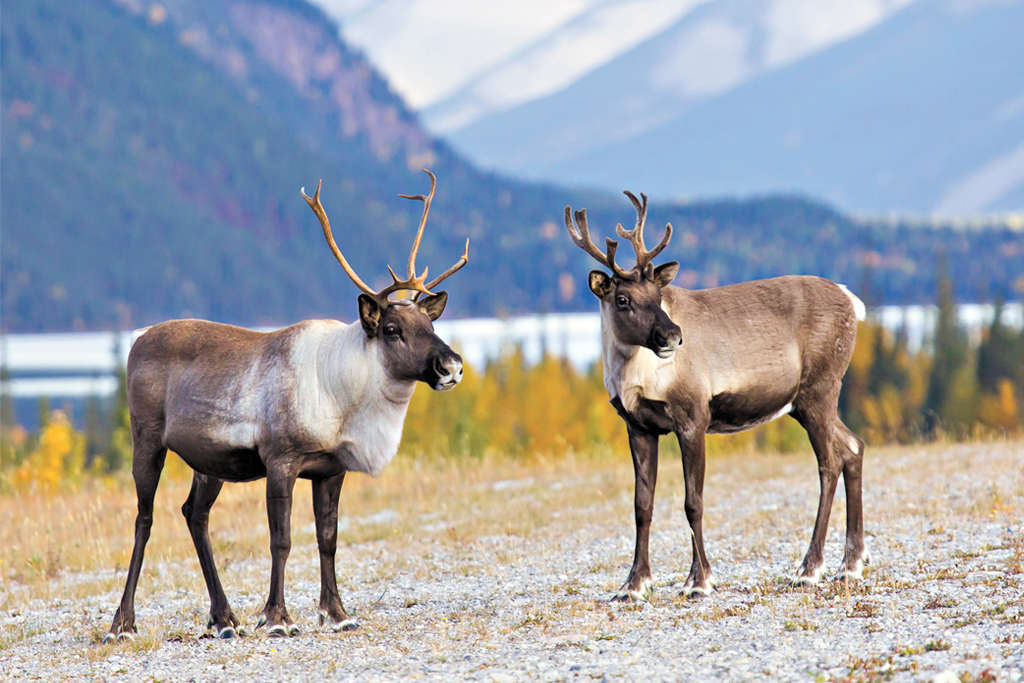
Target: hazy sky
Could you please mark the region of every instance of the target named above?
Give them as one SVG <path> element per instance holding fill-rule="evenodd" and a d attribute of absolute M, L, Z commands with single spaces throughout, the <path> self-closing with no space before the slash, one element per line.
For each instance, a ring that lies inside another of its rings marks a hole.
<path fill-rule="evenodd" d="M 364 51 L 412 107 L 422 109 L 437 103 L 461 88 L 472 87 L 478 98 L 501 108 L 553 92 L 666 27 L 696 7 L 706 4 L 736 5 L 728 11 L 742 10 L 744 0 L 519 0 L 515 2 L 480 2 L 476 0 L 312 0 L 340 22 L 346 39 Z M 911 0 L 765 0 L 749 3 L 751 13 L 764 17 L 770 42 L 767 46 L 769 63 L 782 64 L 812 49 L 860 31 Z M 682 74 L 705 68 L 706 79 L 716 80 L 715 73 L 730 69 L 728 64 L 711 63 L 691 53 L 692 64 L 679 65 Z M 724 51 L 736 35 L 725 23 L 717 27 Z M 463 123 L 455 112 L 451 122 L 441 123 L 440 128 L 452 128 Z"/>

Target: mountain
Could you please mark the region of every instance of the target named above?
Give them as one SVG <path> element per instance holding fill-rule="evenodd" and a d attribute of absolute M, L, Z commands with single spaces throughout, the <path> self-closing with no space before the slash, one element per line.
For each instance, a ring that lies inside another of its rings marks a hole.
<path fill-rule="evenodd" d="M 578 76 L 640 42 L 702 0 L 689 0 L 667 3 L 656 0 L 571 0 L 555 3 L 544 0 L 523 0 L 513 3 L 481 3 L 471 0 L 312 0 L 339 23 L 345 41 L 365 52 L 409 104 L 418 109 L 429 129 L 440 134 L 484 114 L 504 109 L 564 87 Z"/>
<path fill-rule="evenodd" d="M 672 111 L 664 121 L 621 136 L 582 132 L 597 144 L 579 145 L 559 159 L 529 152 L 552 142 L 543 136 L 558 126 L 538 122 L 546 113 L 535 109 L 528 118 L 495 120 L 487 131 L 483 122 L 452 137 L 457 147 L 479 160 L 476 146 L 504 135 L 518 139 L 509 164 L 495 162 L 499 150 L 492 148 L 489 166 L 535 178 L 571 178 L 580 183 L 612 189 L 627 179 L 659 195 L 677 197 L 722 194 L 748 194 L 798 190 L 862 213 L 911 213 L 959 216 L 1021 209 L 1024 204 L 1024 83 L 1024 45 L 1018 30 L 1024 23 L 1024 3 L 955 0 L 918 0 L 873 28 L 781 68 L 772 69 L 713 96 Z M 594 94 L 623 80 L 610 78 L 585 84 Z M 581 103 L 577 119 L 590 114 L 590 108 Z"/>
<path fill-rule="evenodd" d="M 479 71 L 446 97 L 420 110 L 429 129 L 442 134 L 448 134 L 477 120 L 561 90 L 578 78 L 644 40 L 703 0 L 687 0 L 669 3 L 658 0 L 607 0 L 587 7 L 517 51 Z"/>
<path fill-rule="evenodd" d="M 700 4 L 631 49 L 620 54 L 556 92 L 514 106 L 496 110 L 454 130 L 441 129 L 458 149 L 480 164 L 526 177 L 554 179 L 553 166 L 564 172 L 566 161 L 658 126 L 698 103 L 730 90 L 767 71 L 786 65 L 857 33 L 879 21 L 909 0 L 867 0 L 851 3 L 846 0 L 820 0 L 816 2 L 785 0 L 719 0 Z M 435 122 L 440 104 L 424 110 L 428 124 Z M 608 168 L 591 172 L 601 182 L 616 170 Z M 547 63 L 534 68 L 541 72 Z M 718 192 L 732 193 L 729 187 Z"/>
<path fill-rule="evenodd" d="M 12 331 L 130 328 L 174 317 L 195 316 L 248 325 L 282 324 L 309 317 L 354 318 L 356 290 L 337 265 L 298 189 L 324 179 L 323 200 L 342 249 L 365 280 L 378 286 L 387 281 L 384 265 L 404 263 L 421 206 L 395 197 L 397 192 L 418 193 L 428 186 L 421 167 L 432 167 L 440 181 L 418 262 L 436 272 L 453 262 L 470 236 L 470 264 L 446 284 L 451 293 L 448 316 L 593 309 L 595 302 L 582 283 L 592 263 L 561 231 L 562 206 L 587 206 L 595 232 L 610 234 L 615 222 L 632 223 L 632 210 L 621 195 L 516 181 L 479 170 L 430 134 L 361 53 L 348 47 L 323 11 L 299 0 L 235 0 L 229 4 L 193 0 L 65 2 L 61 0 L 4 0 L 0 37 L 2 92 L 0 151 L 0 275 L 3 330 Z M 1021 233 L 1000 225 L 971 234 L 950 226 L 915 227 L 854 220 L 813 199 L 776 197 L 673 204 L 652 198 L 651 227 L 672 221 L 678 233 L 665 255 L 682 261 L 679 285 L 702 286 L 792 272 L 821 274 L 870 292 L 874 302 L 916 302 L 932 300 L 938 253 L 957 263 L 957 292 L 962 300 L 1014 295 L 1023 250 Z"/>

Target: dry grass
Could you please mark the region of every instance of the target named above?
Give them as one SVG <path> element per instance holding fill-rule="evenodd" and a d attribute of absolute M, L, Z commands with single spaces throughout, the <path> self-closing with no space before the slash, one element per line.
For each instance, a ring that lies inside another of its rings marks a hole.
<path fill-rule="evenodd" d="M 400 457 L 377 480 L 357 473 L 347 476 L 341 499 L 343 525 L 338 539 L 341 545 L 374 541 L 403 545 L 427 528 L 445 544 L 457 546 L 482 535 L 525 536 L 538 533 L 550 522 L 552 509 L 563 522 L 584 516 L 593 499 L 626 494 L 632 479 L 628 464 L 598 455 L 569 455 L 558 460 L 517 460 L 496 458 L 465 460 Z M 75 491 L 47 497 L 20 492 L 0 497 L 0 546 L 8 550 L 0 556 L 0 573 L 6 584 L 0 595 L 0 610 L 32 598 L 51 599 L 51 580 L 62 574 L 76 574 L 75 593 L 69 596 L 67 583 L 60 587 L 60 597 L 74 597 L 119 588 L 132 550 L 136 500 L 133 482 L 127 473 L 111 481 L 90 481 Z M 267 558 L 269 545 L 264 498 L 264 481 L 226 485 L 211 514 L 210 531 L 215 556 L 222 572 L 233 564 Z M 180 511 L 191 482 L 179 473 L 164 474 L 157 492 L 152 533 L 146 555 L 146 567 L 194 558 L 195 551 Z M 309 484 L 301 480 L 296 485 L 292 516 L 293 546 L 316 544 Z M 587 486 L 559 486 L 556 482 L 585 477 Z M 195 582 L 186 580 L 180 587 L 193 587 Z"/>
<path fill-rule="evenodd" d="M 651 552 L 657 590 L 650 605 L 610 605 L 604 601 L 624 578 L 632 548 L 632 469 L 627 454 L 577 454 L 527 461 L 496 457 L 479 460 L 421 459 L 400 455 L 378 479 L 352 474 L 343 491 L 338 574 L 347 606 L 357 611 L 364 628 L 343 635 L 347 649 L 399 660 L 404 649 L 416 650 L 427 662 L 446 663 L 453 645 L 482 655 L 508 644 L 536 644 L 596 656 L 592 650 L 622 651 L 622 662 L 631 661 L 625 642 L 636 642 L 636 630 L 678 628 L 688 632 L 759 623 L 784 638 L 832 637 L 837 624 L 846 623 L 864 637 L 887 630 L 901 615 L 891 602 L 926 585 L 934 591 L 914 603 L 954 628 L 966 628 L 983 620 L 1013 625 L 1024 619 L 1020 605 L 999 603 L 984 615 L 970 601 L 953 597 L 969 572 L 988 571 L 994 588 L 1019 580 L 1024 551 L 1018 512 L 1024 504 L 1024 463 L 1019 446 L 1000 444 L 987 457 L 985 447 L 936 446 L 870 450 L 864 471 L 867 532 L 886 526 L 907 543 L 877 539 L 887 550 L 860 583 L 824 583 L 813 589 L 793 590 L 786 580 L 805 550 L 817 499 L 817 476 L 811 454 L 718 456 L 709 462 L 705 499 L 707 547 L 722 589 L 703 601 L 689 601 L 677 596 L 690 562 L 679 459 L 662 458 Z M 131 550 L 135 505 L 134 488 L 128 477 L 50 498 L 15 495 L 0 498 L 0 544 L 10 550 L 0 558 L 0 608 L 10 614 L 53 603 L 72 605 L 64 623 L 86 620 L 89 646 L 82 651 L 89 661 L 104 663 L 115 653 L 146 653 L 193 640 L 206 620 L 205 589 L 180 510 L 190 483 L 180 476 L 165 476 L 157 495 L 155 521 L 138 600 L 152 611 L 139 621 L 140 637 L 130 645 L 98 646 L 111 615 Z M 226 486 L 211 515 L 211 537 L 226 589 L 237 613 L 249 627 L 267 587 L 269 559 L 263 482 Z M 309 485 L 300 481 L 296 488 L 288 582 L 315 596 L 318 577 Z M 849 660 L 846 676 L 857 681 L 916 669 L 917 658 L 944 652 L 946 641 L 922 639 L 901 643 L 901 650 L 862 652 Z M 454 599 L 438 589 L 439 580 L 488 578 L 500 595 Z M 6 627 L 0 652 L 37 638 L 46 627 L 32 620 Z M 840 548 L 845 509 L 840 486 L 833 513 L 828 553 L 830 569 Z M 978 546 L 961 543 L 973 520 L 1008 530 Z M 260 639 L 244 639 L 246 646 L 217 653 L 216 663 L 243 665 Z M 310 606 L 297 600 L 292 614 L 305 628 L 311 625 Z M 178 596 L 175 609 L 161 604 L 154 596 Z M 575 553 L 576 563 L 561 570 L 558 561 Z M 505 580 L 511 566 L 524 581 Z"/>

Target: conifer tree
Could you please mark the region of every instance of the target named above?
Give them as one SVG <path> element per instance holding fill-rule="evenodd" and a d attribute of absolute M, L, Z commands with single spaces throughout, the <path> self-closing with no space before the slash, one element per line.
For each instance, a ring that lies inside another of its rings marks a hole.
<path fill-rule="evenodd" d="M 956 378 L 963 379 L 962 368 L 967 360 L 967 343 L 966 336 L 958 321 L 954 295 L 945 257 L 939 263 L 938 296 L 938 316 L 933 339 L 933 360 L 925 403 L 925 427 L 928 434 L 935 437 L 937 430 L 952 413 L 949 398 L 954 394 Z"/>

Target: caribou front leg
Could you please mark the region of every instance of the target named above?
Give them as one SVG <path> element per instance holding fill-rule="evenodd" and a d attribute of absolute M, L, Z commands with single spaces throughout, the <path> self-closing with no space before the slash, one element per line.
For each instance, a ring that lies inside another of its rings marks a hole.
<path fill-rule="evenodd" d="M 713 581 L 711 569 L 705 553 L 702 534 L 703 502 L 702 498 L 706 463 L 704 429 L 676 432 L 681 451 L 685 485 L 685 511 L 691 532 L 692 558 L 691 568 L 682 593 L 688 597 L 709 594 L 713 587 Z"/>
<path fill-rule="evenodd" d="M 838 419 L 833 413 L 820 414 L 813 409 L 806 411 L 794 411 L 794 416 L 806 430 L 818 463 L 820 493 L 818 506 L 810 544 L 796 576 L 791 583 L 795 586 L 815 585 L 819 580 L 823 569 L 823 550 L 837 482 L 842 469 L 843 463 L 834 451 L 832 435 L 834 421 Z"/>
<path fill-rule="evenodd" d="M 270 636 L 298 635 L 299 630 L 288 615 L 285 607 L 284 592 L 285 565 L 290 551 L 291 542 L 290 533 L 290 518 L 293 490 L 296 473 L 286 466 L 268 466 L 266 498 L 270 537 L 270 546 L 272 562 L 269 596 L 257 624 L 257 628 L 266 625 Z"/>
<path fill-rule="evenodd" d="M 633 564 L 626 581 L 612 599 L 618 601 L 647 601 L 652 591 L 648 552 L 649 533 L 653 510 L 658 461 L 658 434 L 641 431 L 628 424 L 629 443 L 635 472 L 635 489 L 634 500 L 636 531 L 636 541 Z"/>
<path fill-rule="evenodd" d="M 337 525 L 340 494 L 345 474 L 343 472 L 337 475 L 312 481 L 313 504 L 321 573 L 321 593 L 319 605 L 319 622 L 322 627 L 327 622 L 334 631 L 346 631 L 358 628 L 358 621 L 350 617 L 344 607 L 337 586 L 335 564 L 337 540 Z"/>

